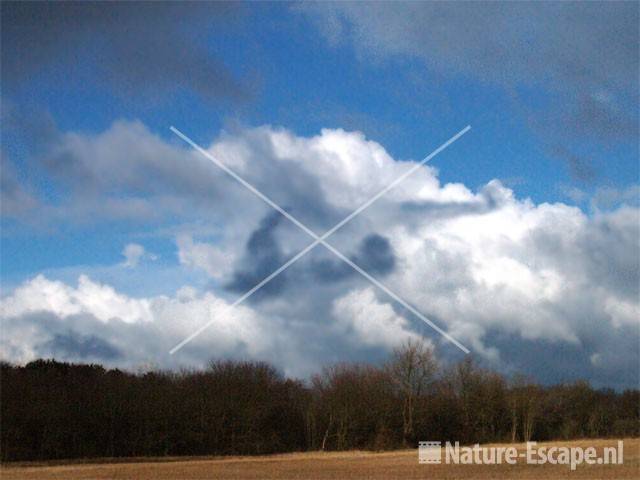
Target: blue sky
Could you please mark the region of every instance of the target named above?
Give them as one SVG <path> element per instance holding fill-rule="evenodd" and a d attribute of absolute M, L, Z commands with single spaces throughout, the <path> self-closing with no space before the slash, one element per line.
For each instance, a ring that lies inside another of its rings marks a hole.
<path fill-rule="evenodd" d="M 346 165 L 359 165 L 340 189 L 368 192 L 364 178 L 392 178 L 393 163 L 418 161 L 468 123 L 473 131 L 435 159 L 421 180 L 431 187 L 413 187 L 415 195 L 375 207 L 335 240 L 366 263 L 364 241 L 378 234 L 395 255 L 393 272 L 379 271 L 424 312 L 464 338 L 480 358 L 507 372 L 520 367 L 537 376 L 529 355 L 517 356 L 517 350 L 544 351 L 574 367 L 542 375 L 548 381 L 584 376 L 601 383 L 612 369 L 623 368 L 620 385 L 637 376 L 637 344 L 627 347 L 627 362 L 603 353 L 621 337 L 637 339 L 638 219 L 638 5 L 633 2 L 601 3 L 301 4 L 289 3 L 122 5 L 20 5 L 9 2 L 2 5 L 2 286 L 7 337 L 35 322 L 43 332 L 27 346 L 5 342 L 2 355 L 19 362 L 39 353 L 81 360 L 101 358 L 40 349 L 49 334 L 98 335 L 106 344 L 114 341 L 113 317 L 100 315 L 124 299 L 150 306 L 149 320 L 130 319 L 160 325 L 157 303 L 178 301 L 180 288 L 195 289 L 188 298 L 234 300 L 234 278 L 258 279 L 305 245 L 306 240 L 284 225 L 260 230 L 269 211 L 203 159 L 196 159 L 168 128 L 173 124 L 197 142 L 241 166 L 242 171 L 322 230 L 351 207 L 353 200 L 330 197 L 332 179 L 325 176 L 334 148 Z M 420 331 L 438 345 L 440 341 L 380 292 L 373 294 L 353 276 L 325 285 L 311 272 L 330 261 L 320 255 L 288 273 L 309 281 L 301 295 L 318 297 L 312 313 L 288 296 L 260 300 L 245 312 L 255 323 L 271 317 L 289 336 L 266 346 L 233 335 L 219 351 L 226 355 L 249 355 L 268 359 L 293 372 L 300 351 L 291 345 L 285 358 L 274 355 L 279 341 L 292 345 L 327 319 L 341 326 L 341 315 L 354 316 L 348 302 L 364 302 L 382 315 L 398 316 L 399 340 Z M 393 345 L 364 336 L 356 349 L 336 329 L 296 373 L 303 375 L 316 368 L 325 353 L 333 360 L 378 358 Z M 164 358 L 164 338 L 142 358 L 123 355 L 117 360 L 129 367 L 145 362 L 166 366 L 201 363 L 211 354 L 204 339 L 180 360 Z M 502 211 L 503 218 L 486 224 L 505 231 L 478 244 L 465 235 L 483 236 L 482 221 L 457 224 L 453 206 L 475 212 Z M 464 302 L 445 306 L 448 299 L 466 294 L 514 305 L 503 312 L 492 304 L 459 324 L 447 315 L 462 315 Z M 410 289 L 454 266 L 461 272 L 422 298 Z M 379 229 L 406 210 L 411 235 L 393 237 Z M 602 315 L 589 319 L 577 298 L 597 289 Z M 541 330 L 558 327 L 556 335 L 526 334 L 522 311 L 532 312 L 531 323 L 545 317 Z M 414 246 L 418 241 L 437 246 L 430 268 L 422 268 Z M 369 141 L 384 149 L 392 164 L 388 173 L 366 155 L 373 155 Z M 278 137 L 306 161 L 297 166 L 283 159 Z M 585 332 L 609 322 L 612 335 L 599 344 Z M 19 304 L 20 290 L 41 292 L 44 304 Z M 283 193 L 295 176 L 302 175 L 298 193 Z M 600 292 L 597 282 L 604 275 L 611 280 L 611 292 Z M 307 315 L 316 324 L 302 328 L 291 319 Z M 178 330 L 177 337 L 199 326 L 195 318 Z M 123 255 L 128 244 L 142 247 L 130 259 Z M 495 274 L 513 291 L 495 287 Z M 446 243 L 457 234 L 469 244 Z M 554 281 L 564 293 L 547 292 Z M 432 221 L 437 235 L 424 232 Z M 569 276 L 574 261 L 583 265 Z"/>

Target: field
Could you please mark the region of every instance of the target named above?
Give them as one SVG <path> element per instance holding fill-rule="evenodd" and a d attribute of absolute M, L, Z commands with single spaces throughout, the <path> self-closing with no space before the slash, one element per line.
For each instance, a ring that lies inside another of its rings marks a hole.
<path fill-rule="evenodd" d="M 0 470 L 2 480 L 18 479 L 22 480 L 131 479 L 145 480 L 194 479 L 387 479 L 395 478 L 410 479 L 460 479 L 543 478 L 547 480 L 556 478 L 599 479 L 603 478 L 634 479 L 640 478 L 640 439 L 624 439 L 624 465 L 578 465 L 576 471 L 571 471 L 568 465 L 527 465 L 520 463 L 516 465 L 419 465 L 416 450 L 407 450 L 377 453 L 357 451 L 353 452 L 319 452 L 286 454 L 256 457 L 169 458 L 160 460 L 152 459 L 139 459 L 123 461 L 104 461 L 89 463 L 4 465 Z M 600 456 L 603 447 L 615 445 L 614 440 L 585 440 L 566 442 L 540 443 L 539 446 L 595 446 Z M 519 450 L 524 450 L 523 444 L 515 444 Z"/>

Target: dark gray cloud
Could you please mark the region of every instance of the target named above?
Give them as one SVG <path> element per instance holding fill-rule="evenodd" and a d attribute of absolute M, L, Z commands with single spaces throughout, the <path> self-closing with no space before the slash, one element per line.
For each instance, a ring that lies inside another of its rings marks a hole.
<path fill-rule="evenodd" d="M 378 234 L 369 234 L 361 242 L 356 253 L 350 256 L 350 260 L 360 267 L 368 273 L 374 275 L 386 275 L 392 272 L 396 263 L 396 259 L 390 243 L 388 239 Z M 310 265 L 310 270 L 314 279 L 326 283 L 330 283 L 339 281 L 359 275 L 354 269 L 343 261 L 326 258 L 313 261 Z"/>
<path fill-rule="evenodd" d="M 351 259 L 355 263 L 369 273 L 385 275 L 391 272 L 395 266 L 395 257 L 392 248 L 388 239 L 378 234 L 371 234 L 364 238 L 360 245 L 359 250 Z"/>
<path fill-rule="evenodd" d="M 275 231 L 284 217 L 278 212 L 272 212 L 262 219 L 258 228 L 252 232 L 246 245 L 245 256 L 242 260 L 242 266 L 234 272 L 231 281 L 224 285 L 226 289 L 233 292 L 243 293 L 253 287 L 282 265 L 286 261 L 275 236 Z M 263 287 L 252 297 L 252 301 L 258 301 L 267 297 L 279 294 L 285 286 L 287 272 L 284 272 Z"/>
<path fill-rule="evenodd" d="M 55 334 L 52 338 L 36 348 L 42 357 L 53 357 L 63 359 L 75 359 L 79 358 L 84 360 L 91 359 L 106 361 L 111 361 L 122 357 L 122 353 L 107 341 L 94 335 L 84 335 L 73 332 L 69 332 L 65 334 Z"/>
<path fill-rule="evenodd" d="M 532 341 L 494 329 L 487 333 L 487 343 L 500 351 L 500 360 L 498 367 L 507 374 L 522 373 L 547 384 L 555 384 L 580 380 L 589 380 L 596 388 L 601 387 L 620 389 L 638 386 L 638 366 L 640 362 L 640 346 L 637 341 L 640 333 L 637 327 L 626 326 L 618 330 L 610 329 L 604 319 L 590 318 L 589 323 L 593 326 L 582 337 L 582 342 L 578 344 L 540 340 Z"/>
<path fill-rule="evenodd" d="M 86 69 L 94 70 L 120 94 L 148 97 L 156 101 L 163 99 L 166 94 L 189 90 L 207 99 L 220 98 L 239 100 L 247 98 L 248 92 L 223 64 L 207 44 L 206 40 L 213 27 L 221 28 L 222 22 L 231 23 L 241 10 L 237 4 L 218 2 L 2 2 L 2 66 L 4 87 L 17 88 L 44 69 L 60 81 L 83 82 Z"/>
<path fill-rule="evenodd" d="M 227 290 L 237 293 L 245 293 L 285 263 L 290 256 L 284 253 L 276 235 L 276 231 L 284 218 L 279 212 L 273 212 L 264 217 L 257 228 L 251 233 L 245 247 L 245 252 L 233 274 L 231 280 L 224 285 Z M 303 278 L 310 274 L 311 282 L 334 283 L 358 275 L 352 267 L 341 261 L 330 258 L 318 259 L 316 254 L 310 261 L 303 259 L 289 271 L 282 272 L 253 295 L 251 300 L 257 302 L 266 298 L 280 295 L 288 285 L 290 274 Z M 356 253 L 349 256 L 352 261 L 372 275 L 386 275 L 392 272 L 396 263 L 395 255 L 388 239 L 378 234 L 369 234 L 358 245 Z"/>
<path fill-rule="evenodd" d="M 527 123 L 538 134 L 552 155 L 567 162 L 568 171 L 580 181 L 592 181 L 594 176 L 593 160 L 568 144 L 587 141 L 595 143 L 601 150 L 600 155 L 607 151 L 612 140 L 634 143 L 638 130 L 638 121 L 639 7 L 637 2 L 411 2 L 402 3 L 373 2 L 341 3 L 307 3 L 294 7 L 313 20 L 331 45 L 352 44 L 361 58 L 379 62 L 394 58 L 416 58 L 422 61 L 430 74 L 471 77 L 489 85 L 498 85 L 506 90 Z M 562 151 L 556 145 L 565 145 Z"/>

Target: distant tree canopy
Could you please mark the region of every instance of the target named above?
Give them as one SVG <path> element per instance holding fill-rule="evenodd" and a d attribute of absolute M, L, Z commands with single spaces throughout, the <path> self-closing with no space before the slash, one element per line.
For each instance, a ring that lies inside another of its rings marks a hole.
<path fill-rule="evenodd" d="M 445 369 L 438 365 L 432 351 L 422 344 L 410 343 L 395 351 L 387 363 L 381 367 L 359 364 L 340 364 L 326 368 L 307 383 L 286 378 L 270 365 L 260 362 L 214 361 L 203 371 L 130 373 L 94 365 L 69 364 L 51 360 L 38 360 L 23 366 L 0 363 L 0 444 L 2 461 L 15 461 L 99 457 L 254 454 L 309 450 L 382 449 L 415 446 L 419 440 L 459 441 L 465 443 L 640 435 L 640 391 L 593 390 L 586 381 L 543 388 L 521 377 L 508 380 L 496 373 L 481 368 L 469 358 Z"/>

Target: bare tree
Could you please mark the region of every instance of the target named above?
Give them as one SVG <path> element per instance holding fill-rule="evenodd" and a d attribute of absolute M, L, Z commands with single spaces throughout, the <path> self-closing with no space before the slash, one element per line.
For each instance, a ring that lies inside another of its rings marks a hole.
<path fill-rule="evenodd" d="M 508 395 L 508 399 L 510 416 L 510 435 L 511 443 L 515 443 L 518 435 L 518 427 L 520 418 L 523 410 L 522 405 L 525 399 L 523 397 L 523 390 L 526 380 L 524 376 L 520 374 L 516 374 L 511 381 Z"/>
<path fill-rule="evenodd" d="M 540 404 L 541 398 L 540 388 L 531 380 L 522 375 L 516 375 L 511 382 L 511 387 L 509 391 L 509 406 L 511 421 L 511 441 L 515 442 L 517 437 L 518 425 L 520 426 L 522 441 L 526 442 L 532 439 L 536 419 L 539 413 L 541 408 Z"/>
<path fill-rule="evenodd" d="M 403 433 L 403 442 L 408 444 L 414 431 L 414 423 L 416 399 L 425 393 L 428 387 L 434 381 L 438 367 L 433 348 L 423 341 L 410 339 L 400 347 L 395 349 L 391 359 L 387 365 L 387 369 L 402 397 Z"/>

